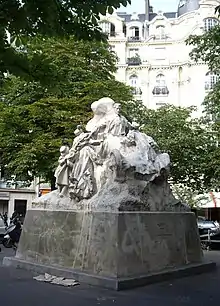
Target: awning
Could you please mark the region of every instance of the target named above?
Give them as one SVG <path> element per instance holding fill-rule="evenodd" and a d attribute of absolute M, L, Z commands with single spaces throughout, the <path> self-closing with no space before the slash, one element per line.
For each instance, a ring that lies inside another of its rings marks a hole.
<path fill-rule="evenodd" d="M 205 200 L 203 201 L 202 199 L 200 206 L 199 204 L 200 208 L 220 208 L 220 193 L 212 192 L 209 193 L 204 195 L 207 197 L 207 201 Z"/>

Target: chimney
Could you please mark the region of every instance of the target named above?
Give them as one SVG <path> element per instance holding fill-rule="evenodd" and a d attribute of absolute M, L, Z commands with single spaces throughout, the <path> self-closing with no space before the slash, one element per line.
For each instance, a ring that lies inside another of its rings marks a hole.
<path fill-rule="evenodd" d="M 150 2 L 149 0 L 145 0 L 145 20 L 147 20 L 149 21 L 150 5 L 149 1 Z"/>

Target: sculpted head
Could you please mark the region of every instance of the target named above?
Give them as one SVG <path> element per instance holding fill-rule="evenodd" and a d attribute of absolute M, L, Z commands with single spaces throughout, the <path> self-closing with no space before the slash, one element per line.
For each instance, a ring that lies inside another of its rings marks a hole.
<path fill-rule="evenodd" d="M 66 146 L 61 146 L 60 151 L 61 154 L 68 154 L 69 152 L 69 148 Z"/>
<path fill-rule="evenodd" d="M 114 107 L 115 102 L 110 98 L 106 97 L 100 99 L 99 100 L 92 103 L 91 108 L 94 114 L 97 115 L 104 115 L 111 111 Z"/>
<path fill-rule="evenodd" d="M 117 114 L 119 114 L 121 109 L 121 104 L 119 103 L 115 103 L 114 106 L 115 109 Z"/>

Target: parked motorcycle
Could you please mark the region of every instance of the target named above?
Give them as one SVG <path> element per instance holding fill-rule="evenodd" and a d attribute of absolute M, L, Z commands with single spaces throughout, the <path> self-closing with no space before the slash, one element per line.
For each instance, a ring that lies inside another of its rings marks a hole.
<path fill-rule="evenodd" d="M 22 226 L 20 221 L 18 217 L 16 215 L 11 221 L 8 227 L 6 227 L 6 230 L 2 243 L 6 248 L 11 248 L 17 249 L 17 247 L 20 237 L 22 229 Z"/>

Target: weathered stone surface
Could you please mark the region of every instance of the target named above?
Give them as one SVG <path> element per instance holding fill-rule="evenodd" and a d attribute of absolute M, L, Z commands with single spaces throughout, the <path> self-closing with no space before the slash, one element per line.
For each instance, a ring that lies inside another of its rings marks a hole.
<path fill-rule="evenodd" d="M 107 283 L 109 287 L 116 288 L 123 287 L 125 283 L 129 283 L 133 286 L 147 282 L 151 279 L 159 278 L 162 274 L 167 276 L 174 272 L 197 269 L 203 267 L 199 236 L 194 214 L 188 212 L 190 207 L 181 203 L 174 196 L 168 182 L 170 163 L 169 155 L 160 151 L 155 141 L 150 137 L 139 131 L 135 125 L 119 114 L 119 105 L 109 98 L 104 98 L 94 102 L 91 107 L 95 116 L 87 123 L 85 132 L 78 128 L 75 132 L 76 137 L 70 150 L 67 146 L 61 146 L 59 164 L 55 173 L 58 190 L 38 198 L 33 201 L 31 209 L 27 212 L 19 246 L 15 259 L 4 259 L 5 265 L 11 264 L 53 274 L 55 268 L 59 276 L 72 275 L 84 280 L 89 283 L 102 285 Z"/>
<path fill-rule="evenodd" d="M 202 254 L 194 214 L 188 213 L 121 212 L 121 213 L 69 211 L 48 211 L 44 210 L 40 211 L 35 210 L 30 212 L 28 210 L 16 258 L 37 264 L 61 266 L 94 275 L 104 277 L 109 277 L 117 279 L 123 278 L 136 277 L 164 271 L 171 269 L 180 268 L 190 264 L 202 262 Z"/>
<path fill-rule="evenodd" d="M 60 208 L 65 209 L 83 210 L 108 211 L 189 211 L 189 207 L 183 204 L 178 200 L 174 196 L 168 182 L 168 177 L 170 170 L 170 158 L 168 154 L 160 151 L 158 146 L 152 138 L 138 130 L 137 124 L 129 122 L 125 117 L 120 114 L 120 105 L 109 98 L 105 97 L 91 104 L 91 108 L 93 112 L 93 117 L 87 124 L 84 131 L 79 125 L 75 132 L 75 136 L 71 149 L 67 145 L 60 147 L 60 156 L 58 162 L 58 166 L 55 172 L 57 191 L 48 194 L 36 199 L 33 204 L 33 208 L 43 208 L 55 210 Z"/>

